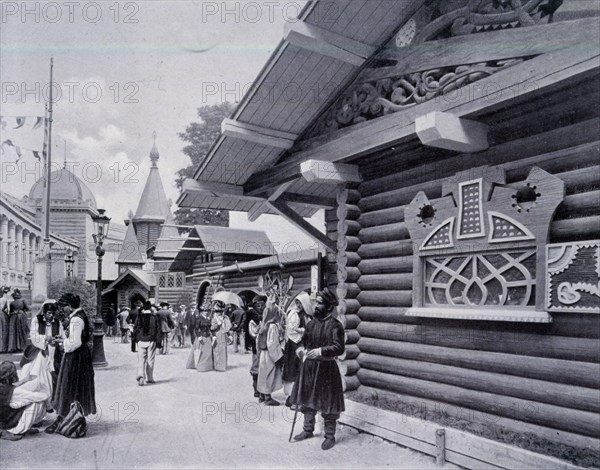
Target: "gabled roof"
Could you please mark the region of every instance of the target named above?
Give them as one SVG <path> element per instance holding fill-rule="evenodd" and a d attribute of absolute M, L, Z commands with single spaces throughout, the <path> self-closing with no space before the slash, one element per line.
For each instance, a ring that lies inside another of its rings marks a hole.
<path fill-rule="evenodd" d="M 266 233 L 262 231 L 203 225 L 195 225 L 175 257 L 170 269 L 188 271 L 195 257 L 203 253 L 222 253 L 267 256 L 275 255 L 276 250 Z"/>
<path fill-rule="evenodd" d="M 122 243 L 118 258 L 116 262 L 118 264 L 137 264 L 142 265 L 146 263 L 145 256 L 140 247 L 136 236 L 134 227 L 132 223 L 130 223 L 127 228 L 125 238 Z"/>
<path fill-rule="evenodd" d="M 150 290 L 152 287 L 156 286 L 156 280 L 155 276 L 152 272 L 135 269 L 131 269 L 129 268 L 124 272 L 114 281 L 105 289 L 103 290 L 102 295 L 106 294 L 116 289 L 116 288 L 125 278 L 130 277 L 143 286 L 146 290 Z"/>
<path fill-rule="evenodd" d="M 154 259 L 167 258 L 174 258 L 177 253 L 185 242 L 184 235 L 180 235 L 178 230 L 174 225 L 174 219 L 170 210 L 164 224 L 162 225 L 159 237 L 154 253 Z"/>
<path fill-rule="evenodd" d="M 170 212 L 170 208 L 167 199 L 157 165 L 159 157 L 158 151 L 155 143 L 150 153 L 150 158 L 152 162 L 149 175 L 142 193 L 138 207 L 133 218 L 133 222 L 148 221 L 155 221 L 164 222 Z"/>

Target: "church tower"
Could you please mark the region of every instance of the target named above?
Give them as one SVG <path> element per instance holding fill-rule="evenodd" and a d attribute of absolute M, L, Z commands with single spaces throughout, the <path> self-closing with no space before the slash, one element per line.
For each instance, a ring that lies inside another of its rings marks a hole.
<path fill-rule="evenodd" d="M 159 157 L 159 153 L 156 144 L 156 132 L 153 132 L 154 143 L 150 152 L 151 168 L 136 211 L 131 221 L 141 250 L 145 253 L 152 253 L 156 247 L 162 225 L 167 219 L 170 214 L 170 209 L 160 176 L 157 164 Z"/>

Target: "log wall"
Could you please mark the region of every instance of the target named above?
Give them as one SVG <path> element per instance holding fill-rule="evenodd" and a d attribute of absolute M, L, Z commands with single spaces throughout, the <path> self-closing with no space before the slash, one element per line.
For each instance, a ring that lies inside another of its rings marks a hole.
<path fill-rule="evenodd" d="M 488 150 L 474 154 L 464 154 L 424 148 L 411 142 L 393 151 L 389 149 L 350 162 L 359 164 L 365 181 L 358 187 L 359 201 L 337 197 L 341 206 L 355 204 L 357 217 L 348 227 L 338 223 L 327 235 L 337 234 L 344 254 L 338 256 L 338 277 L 345 295 L 344 314 L 353 320 L 347 322 L 347 375 L 354 374 L 365 388 L 394 392 L 399 399 L 431 401 L 492 414 L 502 422 L 522 423 L 524 428 L 549 430 L 542 437 L 559 442 L 565 431 L 570 437 L 570 445 L 584 447 L 600 436 L 600 378 L 600 316 L 592 313 L 552 313 L 553 322 L 549 324 L 451 320 L 405 316 L 406 309 L 412 306 L 413 266 L 413 248 L 404 220 L 404 208 L 421 189 L 431 199 L 441 197 L 443 180 L 460 171 L 485 165 L 501 165 L 506 169 L 507 184 L 524 180 L 534 165 L 564 180 L 567 195 L 557 210 L 549 230 L 549 243 L 600 239 L 600 149 L 597 93 L 592 93 L 599 80 L 592 80 L 593 84 L 561 90 L 526 105 L 518 111 L 506 109 L 479 118 L 490 126 L 492 145 Z"/>

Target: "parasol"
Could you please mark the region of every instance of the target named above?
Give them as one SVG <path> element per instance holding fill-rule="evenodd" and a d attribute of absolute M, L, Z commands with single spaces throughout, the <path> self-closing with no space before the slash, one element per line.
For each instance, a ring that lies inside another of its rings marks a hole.
<path fill-rule="evenodd" d="M 212 297 L 212 301 L 220 301 L 226 304 L 232 304 L 238 307 L 243 308 L 244 304 L 240 296 L 232 292 L 226 291 L 220 291 L 215 293 Z"/>

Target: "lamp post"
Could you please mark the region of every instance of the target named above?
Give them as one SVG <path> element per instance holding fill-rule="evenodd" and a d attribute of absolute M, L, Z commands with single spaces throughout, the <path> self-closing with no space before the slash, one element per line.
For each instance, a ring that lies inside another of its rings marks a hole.
<path fill-rule="evenodd" d="M 33 274 L 30 269 L 25 275 L 25 280 L 27 281 L 28 285 L 28 290 L 31 291 L 31 282 L 33 278 Z"/>
<path fill-rule="evenodd" d="M 66 271 L 66 276 L 69 280 L 72 276 L 75 262 L 72 251 L 70 249 L 66 252 L 64 260 Z"/>
<path fill-rule="evenodd" d="M 102 260 L 105 253 L 103 246 L 103 242 L 108 232 L 109 223 L 111 219 L 105 215 L 105 209 L 98 209 L 98 215 L 92 217 L 95 227 L 95 234 L 93 234 L 94 243 L 96 244 L 95 250 L 98 260 L 97 291 L 97 304 L 96 315 L 94 319 L 93 346 L 93 355 L 92 362 L 95 367 L 103 367 L 108 365 L 105 356 L 103 344 L 104 333 L 103 331 L 102 308 Z"/>

